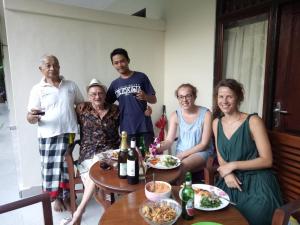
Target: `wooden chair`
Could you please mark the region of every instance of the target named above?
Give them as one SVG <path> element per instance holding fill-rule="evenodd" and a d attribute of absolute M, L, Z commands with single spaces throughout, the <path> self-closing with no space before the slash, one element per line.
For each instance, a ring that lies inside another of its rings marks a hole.
<path fill-rule="evenodd" d="M 52 211 L 51 206 L 50 196 L 48 193 L 44 193 L 35 196 L 19 200 L 9 203 L 5 204 L 0 206 L 0 214 L 8 212 L 14 210 L 18 209 L 35 204 L 41 202 L 42 202 L 43 212 L 44 221 L 44 225 L 53 225 Z"/>
<path fill-rule="evenodd" d="M 268 133 L 272 148 L 273 156 L 273 169 L 275 172 L 278 179 L 284 201 L 286 204 L 275 211 L 273 216 L 272 225 L 287 225 L 289 218 L 291 215 L 297 219 L 300 223 L 300 137 L 295 136 L 277 132 L 273 131 L 268 132 Z"/>
<path fill-rule="evenodd" d="M 300 199 L 298 199 L 290 202 L 281 207 L 276 209 L 273 215 L 272 221 L 272 225 L 287 225 L 291 215 L 299 221 L 300 221 Z"/>
<path fill-rule="evenodd" d="M 73 152 L 76 146 L 76 145 L 80 145 L 80 140 L 76 140 L 73 144 L 69 145 L 69 146 L 65 154 L 65 159 L 67 163 L 68 169 L 69 178 L 70 194 L 70 203 L 72 215 L 75 211 L 77 207 L 76 200 L 76 194 L 79 193 L 83 193 L 84 191 L 83 183 L 82 181 L 78 170 L 75 170 L 75 168 L 77 164 L 77 160 L 74 160 L 73 156 Z M 76 189 L 76 185 L 78 184 L 81 184 L 83 188 L 81 189 Z"/>

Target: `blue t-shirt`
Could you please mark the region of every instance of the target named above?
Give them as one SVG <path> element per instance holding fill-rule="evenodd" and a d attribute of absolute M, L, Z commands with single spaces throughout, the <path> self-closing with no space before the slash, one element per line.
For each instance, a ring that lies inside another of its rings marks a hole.
<path fill-rule="evenodd" d="M 143 73 L 135 71 L 132 76 L 126 79 L 120 77 L 113 81 L 110 86 L 107 92 L 106 101 L 110 103 L 114 103 L 117 99 L 119 103 L 120 115 L 120 127 L 121 131 L 126 131 L 130 135 L 147 132 L 153 132 L 153 127 L 150 115 L 145 117 L 144 113 L 147 107 L 147 102 L 138 100 L 135 96 L 136 93 L 141 90 L 145 92 L 148 95 L 155 95 L 155 91 L 148 77 Z"/>

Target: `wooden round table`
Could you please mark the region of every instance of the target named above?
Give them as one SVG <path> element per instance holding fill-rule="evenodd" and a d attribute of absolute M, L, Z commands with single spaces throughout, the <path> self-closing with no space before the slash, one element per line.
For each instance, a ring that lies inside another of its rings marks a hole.
<path fill-rule="evenodd" d="M 167 170 L 162 170 L 151 168 L 148 169 L 146 173 L 146 180 L 140 180 L 139 184 L 134 185 L 128 184 L 127 179 L 119 179 L 116 169 L 104 170 L 100 167 L 99 162 L 96 162 L 90 169 L 89 176 L 90 174 L 91 179 L 95 182 L 96 186 L 105 191 L 114 193 L 123 194 L 130 193 L 144 187 L 145 183 L 152 180 L 152 174 L 155 173 L 156 180 L 160 180 L 165 181 L 173 184 L 180 175 L 180 166 L 176 168 Z"/>
<path fill-rule="evenodd" d="M 125 196 L 108 208 L 107 208 L 99 222 L 99 225 L 114 225 L 118 224 L 127 225 L 145 225 L 147 224 L 144 220 L 139 213 L 139 207 L 146 199 L 144 192 L 144 189 L 140 189 Z M 235 207 L 229 205 L 225 208 L 220 210 L 214 211 L 204 211 L 196 210 L 195 216 L 193 220 L 185 220 L 180 217 L 175 224 L 189 225 L 198 222 L 203 221 L 207 221 L 219 223 L 223 225 L 231 225 L 235 224 L 244 225 L 248 225 L 247 221 Z M 172 194 L 175 199 L 179 202 L 178 192 L 180 188 L 179 186 L 172 186 Z"/>

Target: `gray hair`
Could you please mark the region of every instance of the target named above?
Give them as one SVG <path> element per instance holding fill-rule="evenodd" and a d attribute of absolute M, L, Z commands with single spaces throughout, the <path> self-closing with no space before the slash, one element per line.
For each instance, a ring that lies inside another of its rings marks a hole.
<path fill-rule="evenodd" d="M 59 61 L 57 57 L 51 54 L 45 54 L 40 58 L 39 67 L 43 66 L 46 60 L 50 58 L 54 59 L 59 66 Z"/>

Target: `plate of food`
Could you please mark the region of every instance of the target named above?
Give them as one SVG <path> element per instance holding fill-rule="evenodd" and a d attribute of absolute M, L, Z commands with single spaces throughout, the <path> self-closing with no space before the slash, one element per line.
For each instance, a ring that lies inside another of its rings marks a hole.
<path fill-rule="evenodd" d="M 194 208 L 197 209 L 205 211 L 213 211 L 222 209 L 226 207 L 229 203 L 230 199 L 227 193 L 222 190 L 219 188 L 211 185 L 203 184 L 192 184 L 192 188 L 194 189 Z M 179 192 L 179 196 L 181 200 L 182 187 Z"/>
<path fill-rule="evenodd" d="M 149 158 L 147 160 L 146 164 L 151 167 L 153 168 L 160 169 L 172 169 L 178 167 L 181 163 L 180 159 L 174 156 L 170 155 L 155 155 L 157 156 L 152 156 Z"/>
<path fill-rule="evenodd" d="M 106 151 L 99 154 L 99 159 L 107 159 L 118 160 L 118 155 L 120 150 L 118 149 L 109 149 L 111 150 L 106 150 Z"/>
<path fill-rule="evenodd" d="M 111 159 L 114 160 L 118 160 L 118 155 L 120 151 L 119 149 L 114 149 L 116 150 L 112 150 L 111 153 Z"/>

